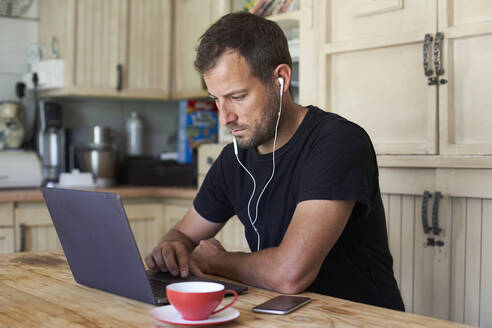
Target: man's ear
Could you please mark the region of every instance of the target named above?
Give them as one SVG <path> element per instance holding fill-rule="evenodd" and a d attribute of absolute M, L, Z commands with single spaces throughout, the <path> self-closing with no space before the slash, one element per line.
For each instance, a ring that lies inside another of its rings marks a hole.
<path fill-rule="evenodd" d="M 283 90 L 284 94 L 288 89 L 289 91 L 291 84 L 291 77 L 292 71 L 290 67 L 286 64 L 280 64 L 274 69 L 275 84 L 278 85 L 278 79 L 281 78 L 283 79 Z"/>

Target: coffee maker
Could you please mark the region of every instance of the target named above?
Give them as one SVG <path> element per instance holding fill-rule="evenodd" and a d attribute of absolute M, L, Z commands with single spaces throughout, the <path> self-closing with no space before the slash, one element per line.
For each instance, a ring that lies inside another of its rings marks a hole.
<path fill-rule="evenodd" d="M 39 104 L 39 119 L 36 140 L 36 148 L 41 159 L 43 176 L 44 183 L 48 186 L 52 186 L 59 181 L 60 173 L 65 172 L 65 131 L 62 127 L 62 109 L 59 103 L 48 101 L 41 101 Z"/>

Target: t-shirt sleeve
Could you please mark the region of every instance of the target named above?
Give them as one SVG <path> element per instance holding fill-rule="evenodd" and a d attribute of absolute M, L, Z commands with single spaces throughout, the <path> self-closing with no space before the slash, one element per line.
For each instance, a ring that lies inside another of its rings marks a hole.
<path fill-rule="evenodd" d="M 227 196 L 226 183 L 224 176 L 224 171 L 222 171 L 224 150 L 212 165 L 205 178 L 194 200 L 193 205 L 196 211 L 203 217 L 209 221 L 216 223 L 224 223 L 235 214 L 231 202 Z"/>
<path fill-rule="evenodd" d="M 340 123 L 336 129 L 330 128 L 328 133 L 321 133 L 310 146 L 310 152 L 305 165 L 301 174 L 301 186 L 298 198 L 299 202 L 306 200 L 320 199 L 335 200 L 353 200 L 358 201 L 354 210 L 363 212 L 358 215 L 365 215 L 369 213 L 371 204 L 371 191 L 373 187 L 374 176 L 377 172 L 374 155 L 369 137 L 361 127 L 349 122 Z"/>

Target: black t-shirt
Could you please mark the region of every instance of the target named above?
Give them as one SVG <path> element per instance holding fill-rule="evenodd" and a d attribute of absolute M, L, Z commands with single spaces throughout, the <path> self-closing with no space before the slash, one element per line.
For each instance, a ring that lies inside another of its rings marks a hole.
<path fill-rule="evenodd" d="M 385 217 L 378 181 L 378 171 L 376 157 L 369 137 L 361 127 L 337 115 L 309 105 L 306 116 L 292 138 L 283 146 L 275 152 L 275 175 L 262 196 L 258 208 L 258 218 L 255 225 L 260 235 L 260 249 L 279 246 L 290 223 L 297 205 L 302 201 L 318 199 L 335 200 L 356 200 L 356 204 L 340 237 L 326 257 L 316 278 L 307 290 L 363 303 L 395 309 L 405 310 L 392 268 L 393 260 L 389 251 Z M 209 221 L 223 223 L 236 214 L 245 227 L 246 238 L 252 251 L 257 249 L 257 236 L 248 217 L 247 207 L 253 188 L 253 181 L 236 160 L 232 144 L 228 144 L 209 171 L 194 201 L 194 206 L 198 213 Z M 256 180 L 256 191 L 250 206 L 251 217 L 254 221 L 257 197 L 272 174 L 272 154 L 260 155 L 255 148 L 247 150 L 239 149 L 238 157 Z"/>

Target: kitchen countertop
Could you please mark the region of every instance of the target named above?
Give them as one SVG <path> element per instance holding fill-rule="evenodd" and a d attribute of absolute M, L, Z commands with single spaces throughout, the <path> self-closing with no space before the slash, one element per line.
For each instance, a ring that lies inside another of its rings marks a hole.
<path fill-rule="evenodd" d="M 162 187 L 144 186 L 146 187 L 138 186 L 116 186 L 112 188 L 98 189 L 83 189 L 86 190 L 91 190 L 105 192 L 110 192 L 119 194 L 122 199 L 137 198 L 172 198 L 193 199 L 197 193 L 197 189 L 192 187 Z M 40 202 L 44 201 L 40 188 L 28 188 L 26 189 L 8 189 L 0 190 L 0 203 L 13 202 Z"/>
<path fill-rule="evenodd" d="M 21 253 L 0 255 L 0 326 L 14 327 L 156 327 L 161 326 L 150 317 L 149 313 L 155 306 L 136 301 L 77 284 L 72 277 L 64 255 L 60 253 L 45 252 L 43 253 Z M 240 317 L 226 325 L 229 327 L 340 327 L 416 327 L 469 327 L 457 323 L 386 309 L 313 293 L 301 293 L 312 298 L 312 302 L 290 314 L 281 316 L 255 313 L 251 311 L 252 307 L 279 294 L 269 291 L 250 287 L 246 294 L 241 295 L 233 307 L 240 312 Z"/>

